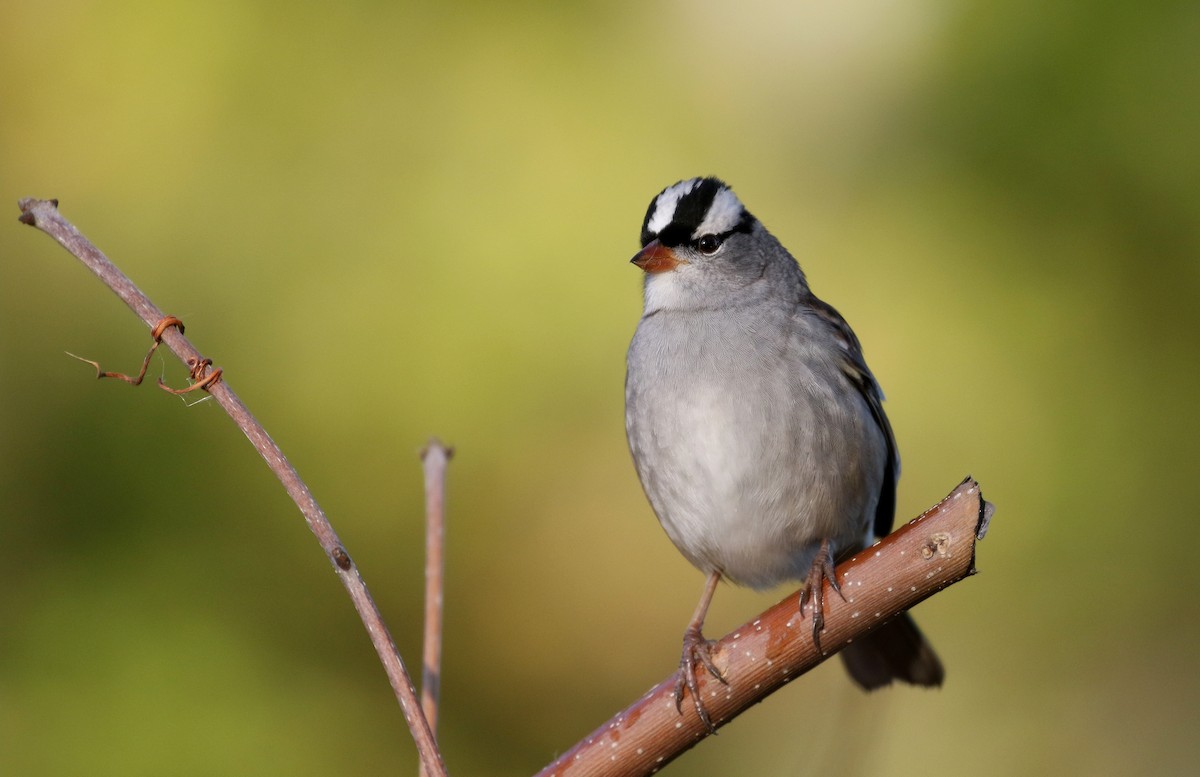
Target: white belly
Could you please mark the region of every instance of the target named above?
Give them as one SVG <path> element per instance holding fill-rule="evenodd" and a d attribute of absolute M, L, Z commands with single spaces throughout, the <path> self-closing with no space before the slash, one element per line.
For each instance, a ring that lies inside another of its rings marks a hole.
<path fill-rule="evenodd" d="M 720 571 L 733 582 L 760 588 L 804 577 L 822 540 L 832 540 L 835 552 L 857 549 L 867 542 L 883 471 L 882 446 L 868 435 L 880 434 L 860 398 L 833 389 L 840 376 L 821 369 L 796 372 L 803 359 L 783 358 L 778 347 L 741 359 L 750 369 L 731 370 L 718 356 L 727 350 L 711 338 L 704 343 L 714 348 L 695 350 L 686 362 L 630 358 L 627 386 L 627 431 L 638 472 L 651 504 L 671 540 L 692 563 L 705 572 Z"/>

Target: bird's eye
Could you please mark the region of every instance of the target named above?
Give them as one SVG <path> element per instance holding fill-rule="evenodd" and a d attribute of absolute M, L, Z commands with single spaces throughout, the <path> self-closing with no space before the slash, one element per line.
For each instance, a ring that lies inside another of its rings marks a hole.
<path fill-rule="evenodd" d="M 715 254 L 722 244 L 722 240 L 718 235 L 707 234 L 701 236 L 696 242 L 696 247 L 702 254 L 710 255 Z"/>

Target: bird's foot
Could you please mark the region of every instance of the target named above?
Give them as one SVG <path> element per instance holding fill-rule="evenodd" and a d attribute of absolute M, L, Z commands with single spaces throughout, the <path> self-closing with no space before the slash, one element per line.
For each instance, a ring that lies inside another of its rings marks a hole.
<path fill-rule="evenodd" d="M 833 557 L 828 540 L 823 540 L 806 578 L 806 586 L 799 599 L 800 615 L 803 619 L 805 605 L 812 602 L 813 631 L 813 642 L 819 653 L 823 653 L 820 643 L 820 633 L 824 627 L 824 584 L 827 580 L 831 587 L 845 600 L 839 584 L 836 579 Z"/>
<path fill-rule="evenodd" d="M 684 632 L 682 655 L 674 692 L 674 696 L 677 709 L 682 715 L 682 703 L 685 687 L 692 697 L 696 712 L 708 731 L 713 734 L 718 733 L 702 701 L 696 676 L 697 665 L 703 666 L 715 678 L 721 682 L 727 684 L 725 677 L 718 669 L 713 661 L 712 652 L 715 643 L 704 638 L 699 628 L 690 627 Z"/>

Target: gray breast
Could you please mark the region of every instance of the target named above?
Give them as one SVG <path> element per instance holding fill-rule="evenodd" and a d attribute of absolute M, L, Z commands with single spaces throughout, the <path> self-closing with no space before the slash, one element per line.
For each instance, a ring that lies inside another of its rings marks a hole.
<path fill-rule="evenodd" d="M 666 532 L 685 557 L 704 572 L 720 570 L 732 581 L 761 588 L 805 576 L 822 538 L 832 539 L 839 550 L 864 544 L 881 484 L 885 453 L 882 438 L 859 394 L 849 389 L 839 369 L 824 355 L 833 353 L 806 324 L 787 313 L 767 309 L 731 315 L 662 311 L 641 321 L 628 354 L 626 426 L 636 467 L 649 500 Z"/>

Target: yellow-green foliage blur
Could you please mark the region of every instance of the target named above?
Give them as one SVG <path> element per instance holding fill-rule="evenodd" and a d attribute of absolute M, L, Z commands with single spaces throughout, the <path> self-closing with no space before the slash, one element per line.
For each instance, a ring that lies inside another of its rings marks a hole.
<path fill-rule="evenodd" d="M 152 387 L 99 381 L 66 351 L 134 371 L 148 342 L 146 328 L 66 252 L 16 219 L 19 197 L 60 197 L 62 209 L 211 355 L 307 480 L 370 584 L 410 665 L 418 666 L 422 567 L 420 447 L 434 433 L 457 447 L 450 478 L 442 741 L 452 775 L 528 775 L 671 672 L 703 578 L 672 547 L 643 500 L 622 431 L 624 352 L 640 311 L 640 273 L 628 264 L 648 201 L 664 186 L 692 175 L 719 174 L 802 261 L 814 289 L 852 322 L 884 387 L 903 457 L 898 518 L 913 517 L 971 473 L 999 510 L 977 559 L 981 574 L 919 606 L 917 615 L 948 667 L 944 690 L 859 693 L 834 661 L 792 684 L 669 767 L 673 775 L 1191 774 L 1200 756 L 1196 535 L 1200 426 L 1200 14 L 1195 3 L 892 2 L 525 4 L 47 2 L 6 4 L 0 35 L 0 297 L 0 773 L 7 775 L 365 775 L 414 773 L 415 753 L 400 712 L 346 596 L 297 512 L 243 437 L 212 402 L 191 406 Z M 721 587 L 707 629 L 715 637 L 783 596 Z M 164 351 L 149 374 L 182 385 L 185 370 Z"/>

